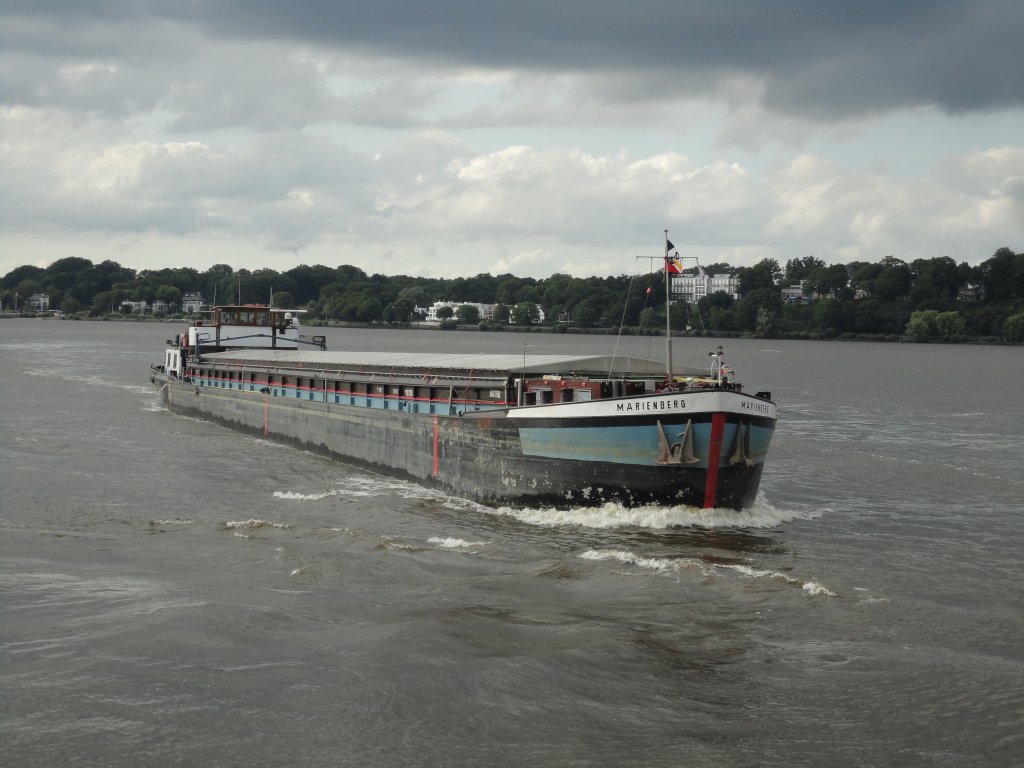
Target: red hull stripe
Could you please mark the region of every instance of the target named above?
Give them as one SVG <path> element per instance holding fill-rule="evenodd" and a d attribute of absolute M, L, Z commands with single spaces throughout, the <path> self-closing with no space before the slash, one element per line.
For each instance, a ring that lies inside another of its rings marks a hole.
<path fill-rule="evenodd" d="M 433 477 L 438 477 L 438 417 L 434 414 L 433 421 Z"/>
<path fill-rule="evenodd" d="M 716 413 L 712 414 L 711 431 L 708 453 L 708 463 L 705 487 L 704 508 L 714 508 L 717 488 L 717 479 L 723 434 L 726 417 L 725 413 Z"/>

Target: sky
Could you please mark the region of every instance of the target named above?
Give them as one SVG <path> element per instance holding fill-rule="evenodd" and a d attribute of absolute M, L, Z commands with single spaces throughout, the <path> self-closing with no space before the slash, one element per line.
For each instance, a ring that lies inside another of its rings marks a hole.
<path fill-rule="evenodd" d="M 1024 251 L 1024 4 L 1018 0 L 632 0 L 359 0 L 0 0 L 0 272 L 74 256 L 143 269 L 213 266 L 285 271 L 301 264 L 354 265 L 372 274 L 448 277 L 509 273 L 523 277 L 617 275 L 647 272 L 664 251 L 665 231 L 682 256 L 740 266 L 814 256 L 828 263 L 941 257 L 978 265 L 1001 247 Z"/>

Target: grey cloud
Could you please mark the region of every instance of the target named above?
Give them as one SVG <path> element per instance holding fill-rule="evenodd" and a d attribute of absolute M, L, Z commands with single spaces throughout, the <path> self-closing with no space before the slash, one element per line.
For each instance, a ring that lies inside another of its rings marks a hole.
<path fill-rule="evenodd" d="M 722 2 L 718 0 L 649 0 L 627 4 L 617 0 L 525 0 L 515 3 L 488 3 L 477 0 L 383 0 L 368 2 L 248 0 L 114 3 L 83 0 L 71 2 L 14 2 L 6 4 L 4 27 L 10 30 L 2 36 L 4 50 L 17 50 L 25 31 L 37 30 L 32 56 L 45 56 L 48 46 L 63 53 L 108 51 L 128 57 L 141 55 L 132 40 L 156 27 L 165 38 L 148 46 L 150 55 L 173 46 L 176 32 L 190 28 L 221 42 L 296 41 L 328 51 L 402 58 L 420 66 L 464 66 L 576 73 L 631 80 L 630 99 L 714 94 L 732 77 L 755 78 L 764 84 L 764 105 L 773 111 L 830 120 L 930 104 L 951 113 L 1024 105 L 1024 60 L 1019 51 L 1024 33 L 1024 5 L 1014 0 L 907 0 L 866 0 L 840 3 L 800 0 Z M 18 93 L 13 82 L 5 82 L 5 92 Z M 42 33 L 54 29 L 56 40 Z"/>
<path fill-rule="evenodd" d="M 768 108 L 829 119 L 908 106 L 933 105 L 952 113 L 1024 104 L 1024 59 L 1018 50 L 1024 31 L 1024 6 L 1014 0 L 916 0 L 894 3 L 889 0 L 830 3 L 817 0 L 782 1 L 658 0 L 630 4 L 615 0 L 540 0 L 506 4 L 443 0 L 428 3 L 393 0 L 374 3 L 309 2 L 302 11 L 274 1 L 198 4 L 192 19 L 219 35 L 286 36 L 327 46 L 356 47 L 398 56 L 475 66 L 633 75 L 635 89 L 651 96 L 706 91 L 725 78 L 740 75 L 764 79 Z M 665 74 L 677 74 L 674 89 Z"/>

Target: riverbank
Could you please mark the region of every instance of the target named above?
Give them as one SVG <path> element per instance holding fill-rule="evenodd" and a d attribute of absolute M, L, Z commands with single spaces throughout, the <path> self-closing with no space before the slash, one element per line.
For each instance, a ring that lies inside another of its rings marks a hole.
<path fill-rule="evenodd" d="M 388 331 L 407 330 L 477 332 L 494 332 L 514 334 L 609 336 L 619 335 L 628 336 L 665 337 L 665 328 L 627 326 L 621 329 L 604 327 L 590 328 L 572 326 L 562 323 L 551 326 L 518 326 L 487 323 L 471 324 L 439 323 L 365 323 L 321 320 L 303 326 L 318 329 L 355 329 Z M 797 341 L 830 341 L 855 342 L 959 344 L 1005 346 L 1023 346 L 1024 342 L 1009 341 L 998 337 L 958 335 L 946 338 L 913 339 L 905 335 L 889 334 L 859 334 L 845 333 L 834 336 L 817 335 L 809 332 L 785 333 L 760 337 L 747 332 L 729 331 L 708 332 L 692 331 L 673 332 L 673 338 L 746 339 L 758 338 Z M 76 315 L 59 317 L 43 314 L 1 312 L 0 319 L 26 319 L 92 322 L 165 324 L 171 325 L 191 322 L 189 317 L 153 317 L 117 316 L 93 317 Z"/>

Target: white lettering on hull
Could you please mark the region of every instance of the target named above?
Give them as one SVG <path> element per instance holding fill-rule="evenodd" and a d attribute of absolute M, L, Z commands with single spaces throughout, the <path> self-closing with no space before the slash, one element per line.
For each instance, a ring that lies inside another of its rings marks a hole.
<path fill-rule="evenodd" d="M 720 412 L 776 419 L 776 407 L 774 403 L 726 390 L 714 390 L 703 392 L 669 393 L 657 395 L 519 407 L 510 409 L 508 417 L 521 420 L 559 418 L 602 418 L 649 414 L 690 414 Z"/>

